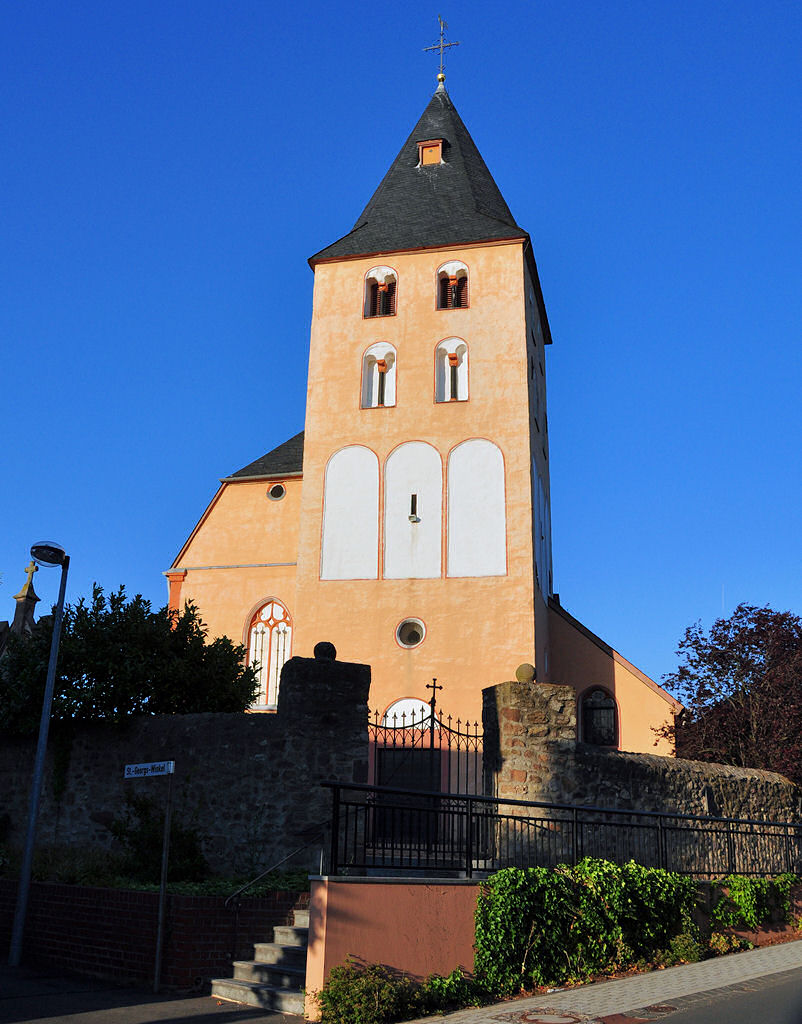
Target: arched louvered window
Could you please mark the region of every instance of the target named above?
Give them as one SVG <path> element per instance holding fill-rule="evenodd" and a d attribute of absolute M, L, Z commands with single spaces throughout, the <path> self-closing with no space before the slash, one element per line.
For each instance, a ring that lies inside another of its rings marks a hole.
<path fill-rule="evenodd" d="M 435 355 L 435 402 L 464 401 L 468 400 L 468 348 L 465 342 L 457 338 L 452 338 L 438 343 Z"/>
<path fill-rule="evenodd" d="M 616 703 L 613 697 L 606 691 L 598 687 L 589 691 L 583 695 L 581 705 L 582 731 L 582 741 L 588 744 L 607 746 L 617 746 L 618 740 L 618 731 Z"/>
<path fill-rule="evenodd" d="M 270 599 L 253 613 L 248 632 L 248 665 L 256 667 L 258 683 L 258 691 L 254 706 L 272 708 L 277 706 L 281 669 L 291 655 L 292 622 L 288 609 L 278 599 Z"/>
<path fill-rule="evenodd" d="M 449 309 L 466 308 L 468 304 L 468 270 L 464 263 L 457 261 L 452 261 L 438 268 L 437 275 L 437 309 Z"/>
<path fill-rule="evenodd" d="M 369 348 L 363 356 L 361 406 L 363 408 L 390 407 L 396 405 L 396 356 L 394 347 L 386 343 L 377 343 Z"/>
<path fill-rule="evenodd" d="M 396 290 L 397 280 L 395 272 L 391 268 L 384 266 L 379 266 L 369 271 L 365 279 L 364 316 L 368 318 L 395 315 L 396 309 Z"/>

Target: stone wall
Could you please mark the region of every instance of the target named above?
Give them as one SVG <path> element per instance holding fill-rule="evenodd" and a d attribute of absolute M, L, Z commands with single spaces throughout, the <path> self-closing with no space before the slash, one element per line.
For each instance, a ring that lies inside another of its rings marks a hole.
<path fill-rule="evenodd" d="M 174 812 L 177 819 L 195 825 L 204 839 L 204 851 L 214 871 L 228 875 L 255 874 L 301 845 L 329 815 L 331 795 L 319 785 L 326 780 L 366 782 L 368 754 L 367 713 L 370 667 L 334 661 L 292 658 L 282 672 L 277 713 L 199 714 L 136 718 L 123 729 L 95 723 L 74 729 L 65 776 L 58 762 L 65 745 L 51 734 L 36 844 L 92 845 L 110 848 L 114 842 L 106 826 L 123 811 L 126 792 L 146 793 L 159 803 L 164 800 L 167 777 L 123 781 L 124 764 L 174 759 Z M 9 842 L 20 847 L 24 839 L 29 788 L 34 758 L 34 742 L 0 736 L 0 821 L 6 814 L 10 823 Z M 316 867 L 319 845 L 298 861 Z M 57 800 L 57 790 L 63 779 L 64 788 Z"/>
<path fill-rule="evenodd" d="M 644 811 L 663 811 L 715 817 L 735 817 L 782 821 L 802 819 L 802 792 L 786 778 L 775 773 L 648 754 L 634 754 L 577 743 L 576 702 L 573 687 L 532 682 L 508 682 L 483 690 L 484 756 L 487 791 L 506 798 Z"/>

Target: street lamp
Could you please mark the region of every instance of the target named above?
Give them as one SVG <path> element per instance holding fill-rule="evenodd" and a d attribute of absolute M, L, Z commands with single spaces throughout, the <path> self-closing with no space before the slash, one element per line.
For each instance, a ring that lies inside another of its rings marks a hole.
<path fill-rule="evenodd" d="M 30 886 L 33 852 L 49 728 L 65 596 L 67 576 L 70 560 L 63 546 L 51 541 L 45 541 L 32 545 L 30 552 L 34 562 L 45 567 L 61 566 L 62 570 L 59 593 L 54 620 L 46 684 L 41 716 L 35 762 L 30 794 L 27 834 L 20 876 L 8 964 L 14 968 L 20 965 L 23 936 Z"/>

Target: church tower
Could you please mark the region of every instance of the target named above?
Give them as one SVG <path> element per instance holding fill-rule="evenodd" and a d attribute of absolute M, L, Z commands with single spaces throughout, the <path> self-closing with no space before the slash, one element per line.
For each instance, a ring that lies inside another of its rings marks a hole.
<path fill-rule="evenodd" d="M 372 664 L 371 704 L 380 712 L 400 698 L 427 699 L 426 685 L 434 675 L 445 687 L 444 704 L 474 718 L 480 715 L 482 687 L 511 674 L 522 661 L 535 664 L 539 680 L 548 677 L 548 598 L 552 588 L 549 483 L 544 350 L 551 339 L 529 235 L 516 222 L 441 80 L 435 94 L 351 231 L 309 259 L 315 274 L 295 608 L 295 650 L 306 654 L 319 639 L 334 641 L 340 658 Z"/>
<path fill-rule="evenodd" d="M 435 676 L 445 711 L 463 720 L 480 718 L 482 689 L 511 677 L 521 663 L 535 666 L 538 681 L 568 684 L 576 690 L 579 732 L 584 742 L 634 751 L 671 752 L 665 739 L 655 745 L 655 730 L 680 709 L 673 697 L 567 612 L 552 590 L 549 458 L 544 352 L 551 339 L 529 235 L 517 224 L 443 85 L 439 87 L 351 231 L 309 259 L 315 276 L 305 430 L 225 478 L 167 573 L 172 608 L 192 600 L 212 635 L 242 641 L 259 678 L 253 711 L 276 711 L 283 664 L 293 655 L 309 657 L 319 641 L 334 642 L 340 659 L 371 665 L 371 709 L 380 713 L 419 709 Z"/>

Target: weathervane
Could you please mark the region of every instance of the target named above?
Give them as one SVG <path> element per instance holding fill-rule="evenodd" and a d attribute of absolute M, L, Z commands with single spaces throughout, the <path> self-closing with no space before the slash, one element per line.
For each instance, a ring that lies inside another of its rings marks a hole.
<path fill-rule="evenodd" d="M 459 42 L 444 42 L 445 31 L 448 27 L 447 23 L 443 20 L 441 15 L 438 15 L 438 19 L 440 28 L 440 42 L 429 47 L 424 48 L 423 52 L 439 51 L 440 55 L 440 67 L 438 77 L 438 81 L 442 87 L 445 80 L 443 53 L 449 47 L 460 45 Z"/>

